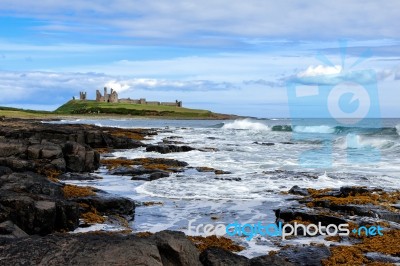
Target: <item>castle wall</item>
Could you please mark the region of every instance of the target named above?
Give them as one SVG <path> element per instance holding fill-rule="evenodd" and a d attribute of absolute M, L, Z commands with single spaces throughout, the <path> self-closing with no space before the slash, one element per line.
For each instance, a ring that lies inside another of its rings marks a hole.
<path fill-rule="evenodd" d="M 160 102 L 156 101 L 146 101 L 146 104 L 149 105 L 160 105 Z"/>
<path fill-rule="evenodd" d="M 175 102 L 161 102 L 161 105 L 168 106 L 177 106 L 177 103 Z"/>
<path fill-rule="evenodd" d="M 104 87 L 104 95 L 101 94 L 99 90 L 96 90 L 96 101 L 99 102 L 122 103 L 139 104 L 156 105 L 173 106 L 182 107 L 182 102 L 180 101 L 170 102 L 148 101 L 147 102 L 145 98 L 137 99 L 129 99 L 131 98 L 118 99 L 118 93 L 112 89 L 111 90 L 110 94 L 107 93 L 107 89 L 108 88 Z M 86 99 L 86 93 L 80 93 L 80 97 L 82 100 L 82 98 Z"/>

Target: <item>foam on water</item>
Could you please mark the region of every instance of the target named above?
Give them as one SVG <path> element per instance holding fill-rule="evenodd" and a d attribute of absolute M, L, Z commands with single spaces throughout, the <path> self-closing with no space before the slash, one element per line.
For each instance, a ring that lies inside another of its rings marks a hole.
<path fill-rule="evenodd" d="M 194 219 L 196 224 L 205 223 L 222 222 L 228 224 L 236 220 L 243 223 L 262 221 L 272 224 L 275 220 L 273 209 L 287 207 L 291 204 L 281 192 L 287 191 L 295 185 L 308 188 L 337 188 L 341 186 L 369 186 L 378 185 L 385 188 L 399 189 L 400 159 L 397 155 L 400 139 L 394 132 L 395 127 L 400 132 L 400 125 L 388 125 L 392 134 L 364 134 L 358 129 L 335 132 L 335 128 L 322 123 L 318 126 L 298 126 L 293 128 L 296 134 L 304 133 L 311 138 L 303 140 L 292 139 L 293 132 L 289 131 L 289 126 L 284 120 L 276 121 L 243 119 L 227 122 L 223 125 L 216 126 L 215 121 L 205 122 L 194 122 L 174 121 L 174 125 L 167 122 L 142 121 L 143 125 L 159 125 L 160 130 L 169 125 L 169 130 L 161 130 L 155 135 L 142 142 L 155 144 L 160 143 L 166 138 L 181 137 L 176 140 L 198 149 L 213 148 L 206 151 L 195 150 L 188 152 L 161 154 L 153 152 L 146 152 L 145 148 L 118 151 L 113 154 L 118 157 L 135 158 L 153 157 L 174 159 L 187 162 L 191 168 L 183 172 L 173 174 L 169 177 L 148 182 L 131 180 L 128 176 L 108 176 L 105 169 L 100 173 L 104 179 L 89 181 L 68 181 L 80 185 L 88 185 L 141 202 L 148 201 L 162 202 L 164 205 L 143 207 L 138 204 L 136 209 L 135 222 L 131 225 L 135 231 L 149 231 L 154 232 L 167 229 L 187 231 L 188 220 Z M 319 160 L 325 155 L 324 145 L 331 145 L 330 154 L 333 164 L 329 169 L 304 168 L 299 159 L 307 152 L 311 151 L 315 153 L 311 160 Z M 250 257 L 274 249 L 273 243 L 267 240 L 253 240 L 247 244 L 249 248 L 241 253 Z M 375 162 L 348 162 L 350 153 L 367 158 L 375 148 L 382 151 L 379 160 Z M 216 175 L 212 172 L 198 172 L 194 167 L 209 167 L 231 172 L 231 174 Z M 94 122 L 103 124 L 117 126 L 120 122 L 125 127 L 131 127 L 138 121 L 111 121 L 106 120 Z M 269 130 L 277 125 L 282 131 Z M 218 221 L 211 220 L 210 216 L 218 216 Z M 117 230 L 110 227 L 103 230 Z"/>
<path fill-rule="evenodd" d="M 331 134 L 335 132 L 335 128 L 331 126 L 323 125 L 319 125 L 321 126 L 293 126 L 293 130 L 294 132 L 303 133 L 314 133 L 327 134 Z"/>
<path fill-rule="evenodd" d="M 241 120 L 236 120 L 232 122 L 227 123 L 222 126 L 223 129 L 238 129 L 245 130 L 264 131 L 270 131 L 270 127 L 260 122 L 254 121 L 250 119 L 245 119 Z"/>
<path fill-rule="evenodd" d="M 388 149 L 396 145 L 396 143 L 390 139 L 386 139 L 374 137 L 358 135 L 358 134 L 349 133 L 344 137 L 338 138 L 336 142 L 337 143 L 339 148 L 344 149 L 356 149 L 369 148 Z"/>

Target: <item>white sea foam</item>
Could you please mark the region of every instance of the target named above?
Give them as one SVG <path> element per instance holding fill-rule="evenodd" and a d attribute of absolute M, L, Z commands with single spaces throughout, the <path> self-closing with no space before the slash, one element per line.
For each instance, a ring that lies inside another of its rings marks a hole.
<path fill-rule="evenodd" d="M 384 139 L 373 137 L 368 137 L 359 135 L 352 133 L 348 133 L 345 138 L 339 138 L 337 142 L 340 149 L 348 149 L 346 148 L 355 149 L 368 148 L 368 147 L 372 148 L 385 149 L 393 147 L 395 144 L 392 140 L 388 139 Z"/>
<path fill-rule="evenodd" d="M 315 133 L 330 134 L 335 132 L 335 128 L 330 126 L 325 125 L 321 125 L 319 126 L 293 126 L 293 130 L 294 132 L 303 133 Z"/>
<path fill-rule="evenodd" d="M 255 121 L 250 119 L 241 119 L 239 120 L 235 120 L 235 121 L 224 124 L 223 129 L 238 129 L 245 130 L 264 131 L 270 131 L 270 127 L 260 122 Z"/>
<path fill-rule="evenodd" d="M 396 125 L 396 130 L 399 135 L 400 135 L 400 124 L 398 125 Z"/>

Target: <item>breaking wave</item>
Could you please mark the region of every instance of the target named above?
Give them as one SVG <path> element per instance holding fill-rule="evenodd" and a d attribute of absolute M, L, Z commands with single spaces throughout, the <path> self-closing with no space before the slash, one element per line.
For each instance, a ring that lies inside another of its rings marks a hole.
<path fill-rule="evenodd" d="M 234 129 L 245 130 L 264 131 L 268 131 L 272 130 L 266 125 L 260 122 L 257 122 L 250 119 L 243 119 L 241 120 L 236 120 L 232 122 L 227 123 L 222 126 L 222 129 Z"/>

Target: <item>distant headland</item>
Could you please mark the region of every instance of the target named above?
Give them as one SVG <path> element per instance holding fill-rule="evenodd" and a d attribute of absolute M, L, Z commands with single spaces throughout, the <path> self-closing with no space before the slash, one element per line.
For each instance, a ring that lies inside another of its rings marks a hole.
<path fill-rule="evenodd" d="M 144 98 L 137 99 L 125 98 L 119 99 L 117 91 L 116 91 L 111 88 L 111 90 L 109 94 L 107 91 L 107 87 L 104 87 L 104 94 L 102 95 L 100 91 L 96 89 L 96 97 L 95 102 L 114 103 L 136 104 L 149 105 L 158 105 L 169 106 L 182 107 L 182 101 L 168 102 L 150 101 L 146 101 L 146 99 Z M 87 99 L 87 92 L 82 92 L 81 90 L 79 100 L 84 101 L 88 100 Z M 74 96 L 72 100 L 76 100 Z"/>

